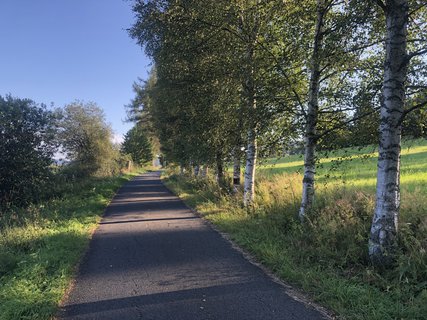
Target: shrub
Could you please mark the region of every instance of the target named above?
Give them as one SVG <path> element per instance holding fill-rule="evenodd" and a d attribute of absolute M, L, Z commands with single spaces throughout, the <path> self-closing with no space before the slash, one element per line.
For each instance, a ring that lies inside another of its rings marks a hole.
<path fill-rule="evenodd" d="M 112 144 L 112 128 L 106 123 L 105 116 L 101 108 L 94 103 L 89 103 L 75 102 L 68 105 L 61 111 L 62 117 L 60 124 L 60 140 L 63 148 L 71 162 L 68 171 L 76 177 L 95 176 L 108 176 L 117 173 L 119 170 L 117 160 L 119 157 L 119 150 Z"/>
<path fill-rule="evenodd" d="M 30 100 L 14 98 L 10 96 L 0 97 L 0 205 L 4 208 L 11 205 L 21 206 L 40 199 L 43 195 L 42 191 L 52 176 L 51 166 L 53 154 L 56 148 L 54 141 L 56 128 L 54 114 L 46 109 L 43 105 L 39 106 Z"/>

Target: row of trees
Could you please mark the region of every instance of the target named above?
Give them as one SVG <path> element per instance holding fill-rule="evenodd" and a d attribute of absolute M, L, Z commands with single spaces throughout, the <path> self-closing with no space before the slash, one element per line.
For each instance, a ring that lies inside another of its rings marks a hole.
<path fill-rule="evenodd" d="M 141 144 L 141 134 L 135 127 L 127 134 L 122 154 L 118 145 L 114 145 L 112 141 L 113 134 L 110 125 L 106 122 L 104 113 L 100 107 L 93 103 L 74 102 L 60 109 L 49 110 L 46 106 L 37 104 L 29 99 L 14 98 L 10 96 L 0 97 L 0 209 L 11 205 L 20 206 L 51 196 L 52 190 L 52 184 L 58 182 L 58 176 L 73 180 L 90 176 L 106 176 L 116 174 L 127 165 L 128 153 L 136 163 L 141 164 L 151 160 L 151 152 L 149 142 L 145 141 L 144 150 Z M 65 159 L 57 159 L 62 155 Z M 59 162 L 65 164 L 59 167 Z M 136 138 L 138 143 L 133 145 Z"/>
<path fill-rule="evenodd" d="M 275 1 L 271 0 L 139 0 L 134 2 L 136 22 L 129 31 L 155 63 L 150 80 L 135 86 L 137 97 L 129 107 L 135 119 L 152 127 L 159 138 L 166 158 L 183 166 L 215 166 L 219 180 L 223 178 L 224 162 L 234 162 L 234 184 L 240 185 L 241 158 L 245 158 L 243 204 L 249 207 L 253 201 L 257 157 L 289 149 L 303 141 L 304 157 L 303 193 L 299 216 L 302 222 L 314 202 L 317 149 L 379 141 L 377 203 L 373 219 L 369 245 L 370 257 L 379 264 L 389 264 L 397 233 L 400 199 L 399 183 L 400 161 L 400 143 L 403 127 L 411 134 L 424 135 L 426 120 L 424 108 L 427 104 L 427 66 L 426 62 L 427 4 L 422 0 L 374 0 L 370 1 L 340 0 Z M 422 116 L 410 117 L 414 111 Z"/>

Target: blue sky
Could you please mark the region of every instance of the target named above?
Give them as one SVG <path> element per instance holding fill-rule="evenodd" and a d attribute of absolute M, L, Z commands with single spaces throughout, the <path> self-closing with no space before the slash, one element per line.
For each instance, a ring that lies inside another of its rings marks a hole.
<path fill-rule="evenodd" d="M 29 98 L 39 103 L 44 103 L 48 105 L 52 102 L 59 107 L 76 100 L 91 101 L 96 102 L 105 110 L 107 121 L 111 123 L 115 132 L 120 135 L 126 132 L 133 125 L 123 122 L 126 117 L 124 106 L 133 98 L 132 83 L 139 77 L 146 79 L 151 63 L 144 54 L 142 49 L 129 37 L 125 29 L 132 25 L 134 18 L 131 8 L 131 1 L 117 0 L 0 0 L 0 95 L 10 94 L 22 98 Z"/>

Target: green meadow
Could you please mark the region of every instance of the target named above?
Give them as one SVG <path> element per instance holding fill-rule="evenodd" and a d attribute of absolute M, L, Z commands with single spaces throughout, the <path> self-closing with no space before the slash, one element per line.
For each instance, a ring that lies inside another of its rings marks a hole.
<path fill-rule="evenodd" d="M 179 175 L 173 172 L 166 174 L 165 182 L 192 207 L 221 230 L 229 234 L 234 241 L 286 282 L 303 291 L 314 301 L 324 306 L 340 319 L 426 319 L 427 309 L 427 191 L 427 140 L 413 140 L 404 142 L 402 147 L 401 180 L 402 197 L 396 263 L 392 268 L 384 270 L 374 268 L 369 261 L 367 246 L 370 225 L 375 203 L 376 166 L 377 150 L 373 147 L 346 149 L 320 154 L 316 182 L 316 202 L 305 223 L 301 225 L 297 218 L 301 198 L 303 158 L 295 155 L 261 161 L 257 170 L 256 197 L 255 205 L 249 210 L 241 208 L 241 194 L 231 195 L 216 185 L 213 178 L 209 180 Z"/>
<path fill-rule="evenodd" d="M 376 177 L 377 149 L 373 147 L 366 147 L 358 149 L 346 149 L 325 153 L 320 152 L 319 157 L 319 164 L 317 172 L 317 181 L 320 187 L 327 185 L 342 186 L 362 188 L 368 191 L 375 189 Z M 427 192 L 427 188 L 423 188 L 427 185 L 427 141 L 423 139 L 419 140 L 405 141 L 402 146 L 401 155 L 401 182 L 402 192 L 410 192 L 416 189 L 423 189 Z M 294 155 L 276 159 L 270 159 L 266 161 L 261 161 L 261 165 L 258 171 L 261 176 L 271 176 L 277 174 L 281 174 L 302 173 L 303 167 L 303 158 L 299 155 Z"/>

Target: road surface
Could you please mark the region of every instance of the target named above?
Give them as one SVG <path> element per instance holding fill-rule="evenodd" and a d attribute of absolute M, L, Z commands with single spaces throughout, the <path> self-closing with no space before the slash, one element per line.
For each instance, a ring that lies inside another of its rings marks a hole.
<path fill-rule="evenodd" d="M 73 287 L 59 313 L 59 319 L 75 319 L 106 320 L 110 319 L 129 320 L 137 319 L 148 320 L 202 320 L 207 319 L 228 320 L 292 319 L 305 320 L 324 319 L 320 313 L 289 297 L 282 286 L 274 282 L 260 269 L 249 262 L 223 238 L 201 219 L 196 216 L 162 184 L 157 172 L 141 175 L 123 186 L 111 202 L 99 227 L 95 233 L 81 265 Z"/>

